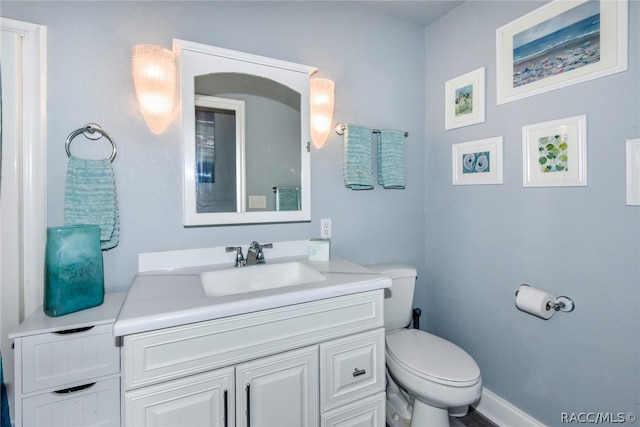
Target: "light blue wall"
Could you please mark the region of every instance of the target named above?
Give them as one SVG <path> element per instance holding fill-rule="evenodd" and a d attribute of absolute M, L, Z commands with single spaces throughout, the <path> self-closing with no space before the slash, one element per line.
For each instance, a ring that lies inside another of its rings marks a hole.
<path fill-rule="evenodd" d="M 63 222 L 63 197 L 66 162 L 64 140 L 70 132 L 92 121 L 100 124 L 115 139 L 119 149 L 115 167 L 121 218 L 121 244 L 104 255 L 107 291 L 128 289 L 137 268 L 137 254 L 143 252 L 240 244 L 246 246 L 253 240 L 264 242 L 306 239 L 319 236 L 321 218 L 333 218 L 332 253 L 363 263 L 403 260 L 421 266 L 424 256 L 424 65 L 424 28 L 389 18 L 361 6 L 340 2 L 80 2 L 2 2 L 2 16 L 46 25 L 48 29 L 48 223 L 53 226 Z M 176 119 L 162 136 L 151 134 L 137 108 L 131 73 L 130 57 L 133 44 L 154 43 L 171 49 L 173 37 L 318 67 L 317 76 L 333 79 L 336 85 L 335 121 L 407 131 L 407 189 L 356 192 L 344 188 L 342 178 L 342 138 L 333 132 L 324 148 L 312 151 L 312 221 L 306 223 L 189 228 L 182 227 L 180 125 Z"/>
<path fill-rule="evenodd" d="M 426 29 L 427 150 L 426 155 L 426 308 L 430 329 L 465 348 L 478 361 L 486 387 L 546 424 L 560 426 L 561 412 L 632 411 L 639 415 L 639 362 L 640 208 L 625 206 L 625 140 L 640 137 L 640 33 L 640 2 L 630 1 L 629 71 L 538 96 L 496 106 L 495 30 L 544 4 L 540 2 L 497 2 L 469 1 Z M 522 188 L 521 126 L 582 114 L 587 114 L 588 187 L 558 188 Z M 451 186 L 451 144 L 497 136 L 504 136 L 504 185 L 480 186 Z M 448 131 L 444 130 L 444 82 L 482 66 L 486 67 L 486 123 Z M 548 322 L 516 310 L 514 291 L 524 282 L 558 295 L 564 294 L 574 298 L 577 307 L 573 313 L 558 313 Z"/>

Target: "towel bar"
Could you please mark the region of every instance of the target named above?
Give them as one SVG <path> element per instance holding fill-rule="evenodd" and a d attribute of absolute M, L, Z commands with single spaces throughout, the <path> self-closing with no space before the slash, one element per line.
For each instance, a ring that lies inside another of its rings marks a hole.
<path fill-rule="evenodd" d="M 338 123 L 335 127 L 335 132 L 340 135 L 343 135 L 347 125 L 343 123 Z M 382 132 L 378 129 L 372 129 L 372 133 L 379 133 Z M 409 135 L 409 133 L 408 132 L 404 132 L 404 137 L 408 137 Z"/>
<path fill-rule="evenodd" d="M 77 129 L 69 134 L 66 140 L 65 145 L 65 149 L 68 157 L 71 157 L 70 146 L 72 140 L 78 135 L 83 134 L 89 139 L 96 140 L 105 137 L 109 141 L 112 146 L 112 153 L 109 158 L 111 163 L 115 158 L 117 153 L 117 149 L 115 143 L 105 131 L 98 125 L 91 123 L 85 126 L 85 127 Z M 90 136 L 97 132 L 99 135 L 98 137 Z"/>

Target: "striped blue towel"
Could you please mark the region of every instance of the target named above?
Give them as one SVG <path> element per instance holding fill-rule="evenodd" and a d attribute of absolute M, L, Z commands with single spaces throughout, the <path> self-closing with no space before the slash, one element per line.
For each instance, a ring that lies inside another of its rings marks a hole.
<path fill-rule="evenodd" d="M 357 126 L 347 125 L 344 134 L 344 150 L 343 173 L 345 187 L 355 190 L 367 190 L 373 188 L 372 144 L 372 129 Z"/>
<path fill-rule="evenodd" d="M 276 211 L 296 211 L 301 209 L 300 202 L 300 193 L 298 187 L 286 188 L 276 187 Z"/>
<path fill-rule="evenodd" d="M 68 165 L 66 180 L 64 207 L 64 225 L 85 224 L 99 225 L 101 232 L 101 246 L 102 250 L 114 248 L 119 242 L 119 216 L 115 183 L 115 179 L 110 159 L 97 160 L 83 159 L 71 156 Z"/>
<path fill-rule="evenodd" d="M 377 147 L 377 161 L 378 171 L 377 175 L 378 183 L 386 189 L 405 189 L 405 169 L 404 132 L 400 131 L 383 129 L 378 136 Z"/>

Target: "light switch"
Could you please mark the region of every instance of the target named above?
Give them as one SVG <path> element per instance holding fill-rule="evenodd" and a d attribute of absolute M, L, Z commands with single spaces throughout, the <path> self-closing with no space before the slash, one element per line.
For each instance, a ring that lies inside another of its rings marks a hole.
<path fill-rule="evenodd" d="M 266 207 L 266 196 L 262 195 L 250 195 L 249 198 L 249 208 L 252 209 L 265 209 Z"/>

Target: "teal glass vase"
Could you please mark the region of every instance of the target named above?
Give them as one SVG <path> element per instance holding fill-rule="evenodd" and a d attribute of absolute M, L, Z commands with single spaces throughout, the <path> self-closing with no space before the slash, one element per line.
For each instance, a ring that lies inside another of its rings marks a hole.
<path fill-rule="evenodd" d="M 102 255 L 100 241 L 100 228 L 96 225 L 72 225 L 70 226 L 48 227 L 45 258 L 44 302 L 43 307 L 45 314 L 51 317 L 56 317 L 100 305 L 104 302 L 104 283 Z"/>

